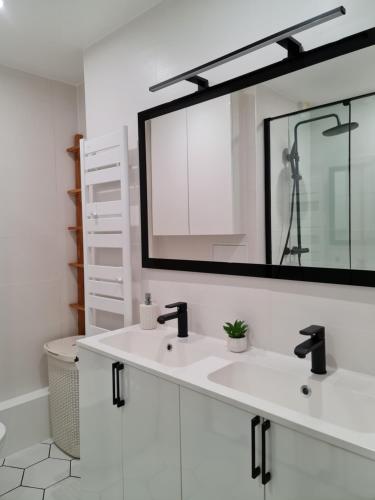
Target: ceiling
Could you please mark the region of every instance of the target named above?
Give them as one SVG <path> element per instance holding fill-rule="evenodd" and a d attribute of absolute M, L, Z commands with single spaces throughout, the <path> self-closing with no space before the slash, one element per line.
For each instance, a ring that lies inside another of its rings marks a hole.
<path fill-rule="evenodd" d="M 161 2 L 161 0 L 4 0 L 4 8 L 0 10 L 0 64 L 41 76 L 74 84 L 82 83 L 83 78 L 82 50 Z"/>

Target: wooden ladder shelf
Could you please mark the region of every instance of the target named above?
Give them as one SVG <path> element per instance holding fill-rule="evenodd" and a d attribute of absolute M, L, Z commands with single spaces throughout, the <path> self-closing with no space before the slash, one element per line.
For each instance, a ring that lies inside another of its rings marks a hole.
<path fill-rule="evenodd" d="M 77 303 L 69 304 L 72 309 L 77 311 L 78 333 L 80 335 L 85 335 L 85 312 L 84 289 L 84 259 L 83 242 L 82 219 L 81 185 L 80 149 L 80 140 L 84 137 L 80 134 L 76 134 L 74 137 L 74 145 L 68 148 L 67 152 L 72 154 L 74 160 L 75 172 L 75 187 L 67 191 L 74 201 L 76 206 L 76 221 L 74 226 L 70 226 L 66 229 L 76 235 L 77 257 L 76 262 L 71 262 L 68 264 L 71 268 L 76 270 L 77 278 Z"/>

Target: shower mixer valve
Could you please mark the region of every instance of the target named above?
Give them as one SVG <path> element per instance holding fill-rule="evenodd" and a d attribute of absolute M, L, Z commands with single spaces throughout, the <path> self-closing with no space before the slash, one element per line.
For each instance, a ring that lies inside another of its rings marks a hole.
<path fill-rule="evenodd" d="M 284 255 L 298 255 L 311 252 L 310 251 L 310 249 L 306 247 L 304 248 L 299 248 L 295 246 L 290 249 L 288 246 L 285 250 Z"/>

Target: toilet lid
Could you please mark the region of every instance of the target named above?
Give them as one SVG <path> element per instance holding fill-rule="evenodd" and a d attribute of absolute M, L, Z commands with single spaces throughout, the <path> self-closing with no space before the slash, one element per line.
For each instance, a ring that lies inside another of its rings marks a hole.
<path fill-rule="evenodd" d="M 5 436 L 6 432 L 6 428 L 4 424 L 0 423 L 0 443 L 1 443 Z"/>
<path fill-rule="evenodd" d="M 53 356 L 63 361 L 74 363 L 76 361 L 78 349 L 76 342 L 78 339 L 83 337 L 77 336 L 73 336 L 65 338 L 59 339 L 44 344 L 44 349 L 48 354 Z"/>

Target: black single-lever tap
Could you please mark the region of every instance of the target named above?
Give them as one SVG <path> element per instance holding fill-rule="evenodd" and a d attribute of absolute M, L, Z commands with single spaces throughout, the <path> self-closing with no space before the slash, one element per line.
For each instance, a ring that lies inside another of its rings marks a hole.
<path fill-rule="evenodd" d="M 305 358 L 311 351 L 312 359 L 312 367 L 311 372 L 315 374 L 326 374 L 326 364 L 325 341 L 325 327 L 317 325 L 312 325 L 298 332 L 301 334 L 311 336 L 311 338 L 296 346 L 294 353 L 300 358 Z"/>
<path fill-rule="evenodd" d="M 164 306 L 167 308 L 172 308 L 177 307 L 177 311 L 158 316 L 157 320 L 160 324 L 164 324 L 167 321 L 174 319 L 178 319 L 178 338 L 184 338 L 188 337 L 188 327 L 187 306 L 187 302 L 179 302 L 171 304 Z"/>

